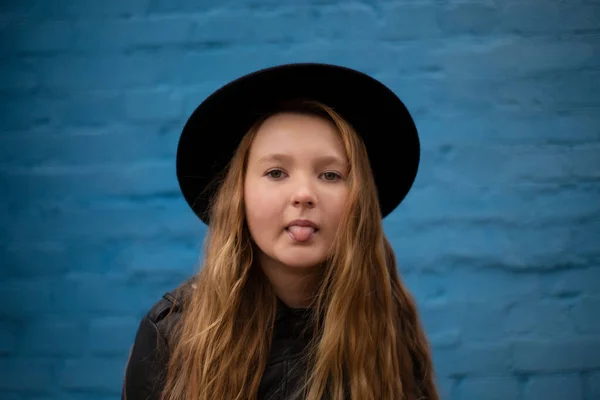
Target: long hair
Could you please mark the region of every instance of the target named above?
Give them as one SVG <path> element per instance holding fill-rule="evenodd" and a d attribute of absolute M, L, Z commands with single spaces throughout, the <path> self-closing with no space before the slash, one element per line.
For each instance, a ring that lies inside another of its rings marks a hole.
<path fill-rule="evenodd" d="M 384 235 L 376 189 L 365 146 L 352 127 L 331 108 L 313 101 L 301 101 L 276 110 L 302 112 L 320 116 L 334 123 L 341 137 L 349 163 L 349 196 L 329 255 L 323 265 L 323 276 L 312 306 L 314 338 L 306 354 L 309 366 L 302 392 L 307 400 L 352 398 L 361 400 L 400 399 L 415 400 L 419 399 L 438 400 L 429 348 L 412 298 L 400 280 L 393 250 Z M 245 221 L 243 187 L 249 149 L 265 116 L 254 125 L 244 137 L 232 158 L 212 203 L 203 266 L 196 278 L 196 288 L 184 308 L 174 336 L 163 395 L 163 400 L 255 399 L 269 355 L 277 303 L 276 296 L 261 269 L 254 262 L 254 245 Z"/>

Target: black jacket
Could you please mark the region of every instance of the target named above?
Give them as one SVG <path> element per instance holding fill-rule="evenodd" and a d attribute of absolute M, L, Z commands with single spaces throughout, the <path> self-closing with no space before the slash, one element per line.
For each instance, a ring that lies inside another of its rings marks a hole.
<path fill-rule="evenodd" d="M 121 400 L 158 400 L 163 387 L 167 364 L 169 359 L 169 338 L 173 328 L 178 322 L 185 299 L 193 289 L 191 281 L 187 281 L 178 288 L 166 294 L 153 306 L 140 323 L 126 368 Z M 306 329 L 308 321 L 308 315 L 305 310 L 289 308 L 279 299 L 270 356 L 260 384 L 258 400 L 291 400 L 293 393 L 303 381 L 306 365 L 303 351 L 310 342 L 310 329 Z"/>

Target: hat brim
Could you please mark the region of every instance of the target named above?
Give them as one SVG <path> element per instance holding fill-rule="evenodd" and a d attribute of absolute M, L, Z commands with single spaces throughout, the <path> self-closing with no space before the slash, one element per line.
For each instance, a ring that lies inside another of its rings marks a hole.
<path fill-rule="evenodd" d="M 176 173 L 181 190 L 187 203 L 203 222 L 209 224 L 209 205 L 215 189 L 213 180 L 224 171 L 241 140 L 255 122 L 279 102 L 296 98 L 310 98 L 328 105 L 350 123 L 365 143 L 377 189 L 383 218 L 394 210 L 407 195 L 416 177 L 420 158 L 420 145 L 417 130 L 411 115 L 401 100 L 386 86 L 364 73 L 344 67 L 328 64 L 300 63 L 282 65 L 260 70 L 241 77 L 218 89 L 197 107 L 184 126 L 177 149 Z"/>

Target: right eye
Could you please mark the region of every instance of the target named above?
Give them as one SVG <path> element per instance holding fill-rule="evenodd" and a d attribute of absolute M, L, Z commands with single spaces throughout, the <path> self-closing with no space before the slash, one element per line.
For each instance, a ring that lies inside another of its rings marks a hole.
<path fill-rule="evenodd" d="M 282 170 L 278 169 L 274 169 L 269 171 L 264 175 L 266 175 L 274 179 L 280 179 L 283 177 L 284 173 Z"/>

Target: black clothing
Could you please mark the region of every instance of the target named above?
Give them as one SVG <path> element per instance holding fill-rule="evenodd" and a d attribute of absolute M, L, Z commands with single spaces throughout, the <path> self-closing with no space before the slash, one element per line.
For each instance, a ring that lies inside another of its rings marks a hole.
<path fill-rule="evenodd" d="M 191 281 L 187 281 L 178 288 L 166 294 L 153 306 L 140 323 L 131 352 L 126 371 L 121 400 L 159 400 L 164 383 L 169 357 L 169 339 L 173 328 L 179 320 L 186 295 L 193 289 Z M 312 334 L 311 329 L 307 329 L 309 314 L 307 310 L 289 308 L 279 298 L 270 355 L 261 382 L 258 395 L 258 400 L 291 400 L 295 390 L 303 383 L 307 367 L 303 351 L 308 345 Z"/>

